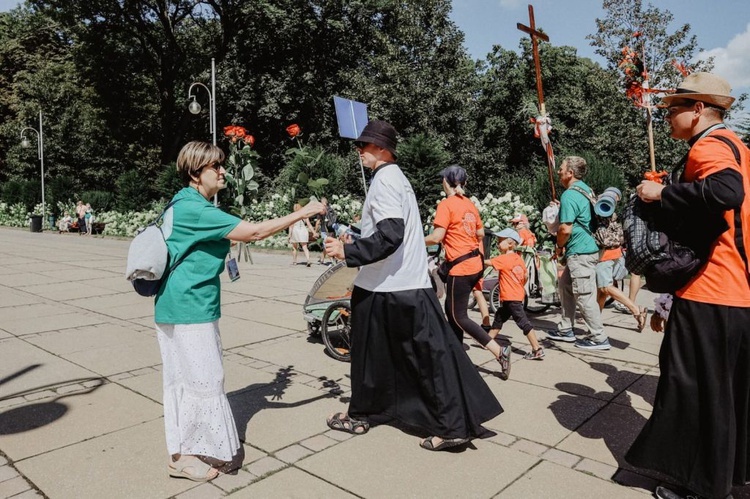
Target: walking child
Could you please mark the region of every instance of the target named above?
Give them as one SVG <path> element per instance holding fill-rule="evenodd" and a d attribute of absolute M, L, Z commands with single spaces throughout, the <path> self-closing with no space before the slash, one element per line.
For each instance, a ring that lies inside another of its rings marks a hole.
<path fill-rule="evenodd" d="M 498 239 L 498 247 L 500 255 L 491 259 L 485 260 L 485 265 L 493 267 L 498 272 L 501 306 L 496 312 L 491 329 L 488 334 L 494 339 L 499 333 L 503 323 L 512 317 L 527 339 L 532 350 L 523 357 L 528 360 L 542 360 L 545 355 L 543 347 L 539 344 L 536 335 L 523 307 L 525 295 L 524 285 L 528 276 L 525 264 L 521 256 L 515 252 L 515 248 L 521 243 L 521 236 L 514 229 L 504 229 L 494 234 Z M 507 376 L 510 371 L 510 363 L 508 363 Z"/>

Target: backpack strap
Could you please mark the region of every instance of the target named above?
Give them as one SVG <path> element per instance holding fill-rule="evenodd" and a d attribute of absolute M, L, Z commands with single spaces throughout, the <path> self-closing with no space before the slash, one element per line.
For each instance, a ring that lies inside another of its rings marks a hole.
<path fill-rule="evenodd" d="M 180 198 L 178 199 L 174 199 L 167 204 L 161 213 L 154 222 L 149 225 L 158 225 L 166 214 L 166 212 L 178 202 L 184 198 Z M 164 274 L 163 278 L 174 270 L 185 258 L 191 251 L 188 250 L 178 259 L 169 267 L 168 271 Z M 162 227 L 159 227 L 160 232 Z"/>
<path fill-rule="evenodd" d="M 735 244 L 745 265 L 746 270 L 750 275 L 750 268 L 747 257 L 743 234 L 741 212 L 741 206 L 734 209 Z M 740 152 L 734 142 L 730 139 L 721 135 L 708 135 L 712 138 L 717 139 L 726 144 L 732 151 L 738 165 L 742 168 Z"/>
<path fill-rule="evenodd" d="M 594 221 L 596 215 L 594 209 L 596 201 L 592 192 L 591 194 L 582 188 L 575 185 L 573 185 L 568 188 L 581 194 L 589 200 L 590 204 L 592 221 Z M 578 225 L 582 228 L 591 236 L 596 240 L 594 235 L 589 228 L 578 221 Z M 573 221 L 576 223 L 576 220 Z"/>

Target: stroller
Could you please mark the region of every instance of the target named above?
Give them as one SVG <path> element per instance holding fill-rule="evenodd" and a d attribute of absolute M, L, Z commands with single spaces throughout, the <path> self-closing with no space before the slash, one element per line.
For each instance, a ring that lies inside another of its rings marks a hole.
<path fill-rule="evenodd" d="M 351 344 L 351 310 L 350 299 L 358 269 L 346 267 L 345 262 L 339 262 L 326 270 L 315 282 L 303 305 L 303 317 L 307 323 L 307 329 L 309 334 L 314 337 L 320 336 L 329 355 L 340 361 L 347 362 L 351 360 L 350 348 Z"/>

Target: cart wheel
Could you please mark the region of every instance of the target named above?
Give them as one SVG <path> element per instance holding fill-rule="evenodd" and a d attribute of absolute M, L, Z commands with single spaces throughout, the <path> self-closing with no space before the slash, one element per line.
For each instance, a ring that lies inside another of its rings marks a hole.
<path fill-rule="evenodd" d="M 316 338 L 320 338 L 321 334 L 321 324 L 318 322 L 312 323 L 314 322 L 308 322 L 307 325 L 307 331 L 310 336 Z"/>
<path fill-rule="evenodd" d="M 322 339 L 328 353 L 334 358 L 340 361 L 347 362 L 351 361 L 350 347 L 351 349 L 351 308 L 348 302 L 341 301 L 331 304 L 326 310 L 321 321 L 321 333 Z"/>
<path fill-rule="evenodd" d="M 500 307 L 499 288 L 499 281 L 491 290 L 488 302 L 488 306 L 490 313 L 494 314 Z"/>

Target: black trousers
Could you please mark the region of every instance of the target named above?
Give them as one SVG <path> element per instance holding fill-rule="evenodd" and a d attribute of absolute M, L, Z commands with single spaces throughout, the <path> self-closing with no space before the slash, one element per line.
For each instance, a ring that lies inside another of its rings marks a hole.
<path fill-rule="evenodd" d="M 473 338 L 484 347 L 491 341 L 491 337 L 487 333 L 481 326 L 468 317 L 468 301 L 474 287 L 484 273 L 480 271 L 476 274 L 463 276 L 458 276 L 448 275 L 446 286 L 445 312 L 450 325 L 460 342 L 462 342 L 464 333 L 468 333 Z"/>
<path fill-rule="evenodd" d="M 730 493 L 732 485 L 744 485 L 750 476 L 750 445 L 750 309 L 701 303 L 675 297 L 659 355 L 661 373 L 658 384 L 652 415 L 626 455 L 626 460 L 635 466 L 656 470 L 669 475 L 689 490 L 708 498 L 724 498 Z"/>

